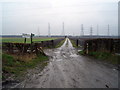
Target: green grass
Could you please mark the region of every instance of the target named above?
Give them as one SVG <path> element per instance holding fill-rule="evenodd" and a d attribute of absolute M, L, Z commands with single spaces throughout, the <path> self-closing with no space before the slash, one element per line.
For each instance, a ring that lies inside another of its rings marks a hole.
<path fill-rule="evenodd" d="M 24 38 L 2 38 L 2 42 L 6 42 L 17 43 L 24 43 Z M 33 42 L 35 42 L 40 41 L 38 42 L 42 41 L 46 41 L 58 39 L 56 38 L 33 38 Z M 26 43 L 31 43 L 30 37 L 29 39 L 28 37 Z"/>
<path fill-rule="evenodd" d="M 73 47 L 77 48 L 76 42 L 74 40 L 70 40 L 73 46 Z"/>
<path fill-rule="evenodd" d="M 44 61 L 48 60 L 48 56 L 40 55 L 37 57 L 28 62 L 21 61 L 17 60 L 12 56 L 7 54 L 2 54 L 2 64 L 3 76 L 3 80 L 7 78 L 6 74 L 14 74 L 15 76 L 19 76 L 24 73 L 27 69 L 33 68 L 38 64 L 39 64 Z M 48 63 L 43 63 L 45 64 L 43 66 L 46 64 Z"/>
<path fill-rule="evenodd" d="M 120 59 L 120 56 L 118 55 L 113 54 L 108 52 L 90 52 L 89 51 L 88 56 L 94 57 L 95 59 L 102 60 L 108 62 L 112 64 L 118 64 L 118 59 Z M 85 51 L 80 51 L 79 54 L 83 55 L 87 55 L 83 52 Z"/>
<path fill-rule="evenodd" d="M 85 55 L 84 51 L 81 51 L 77 53 L 81 54 L 79 55 Z"/>
<path fill-rule="evenodd" d="M 63 40 L 59 43 L 57 43 L 59 44 L 54 47 L 56 48 L 60 48 L 58 47 L 62 46 L 66 39 Z"/>

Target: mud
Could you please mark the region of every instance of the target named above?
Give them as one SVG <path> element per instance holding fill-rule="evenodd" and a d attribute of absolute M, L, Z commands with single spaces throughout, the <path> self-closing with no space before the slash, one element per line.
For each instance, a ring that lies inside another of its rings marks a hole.
<path fill-rule="evenodd" d="M 39 73 L 35 73 L 31 72 L 30 76 L 26 77 L 29 79 L 24 80 L 22 83 L 17 86 L 17 88 L 117 88 L 118 86 L 118 71 L 111 65 L 95 60 L 82 56 L 78 55 L 77 52 L 78 52 L 72 45 L 69 39 L 67 38 L 65 42 L 60 48 L 54 49 L 49 49 L 45 50 L 45 52 L 49 57 L 50 55 L 50 59 L 49 63 L 41 73 L 38 68 L 34 71 Z"/>

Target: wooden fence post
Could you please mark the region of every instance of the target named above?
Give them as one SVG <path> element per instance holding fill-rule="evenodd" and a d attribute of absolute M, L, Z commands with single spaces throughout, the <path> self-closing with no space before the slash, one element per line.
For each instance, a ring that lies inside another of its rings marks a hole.
<path fill-rule="evenodd" d="M 26 43 L 26 37 L 24 40 L 24 43 Z"/>
<path fill-rule="evenodd" d="M 54 40 L 51 40 L 52 46 L 53 48 L 54 46 Z"/>
<path fill-rule="evenodd" d="M 38 54 L 38 45 L 39 44 L 35 43 L 35 52 L 37 56 Z"/>
<path fill-rule="evenodd" d="M 87 49 L 86 54 L 90 53 L 89 52 L 89 48 L 88 50 L 89 47 L 89 44 L 87 42 Z"/>
<path fill-rule="evenodd" d="M 78 38 L 76 42 L 77 48 L 78 46 Z"/>
<path fill-rule="evenodd" d="M 12 52 L 13 54 L 13 43 L 10 43 L 10 48 L 9 46 L 10 50 L 9 48 L 11 54 Z"/>
<path fill-rule="evenodd" d="M 32 36 L 33 36 L 31 32 L 31 45 L 32 43 Z"/>

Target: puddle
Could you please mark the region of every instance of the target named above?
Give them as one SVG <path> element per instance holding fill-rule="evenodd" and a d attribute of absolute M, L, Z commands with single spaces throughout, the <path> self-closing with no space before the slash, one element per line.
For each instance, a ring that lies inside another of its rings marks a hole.
<path fill-rule="evenodd" d="M 57 61 L 62 61 L 62 59 L 58 59 Z"/>
<path fill-rule="evenodd" d="M 83 50 L 78 50 L 78 52 L 79 52 Z"/>
<path fill-rule="evenodd" d="M 70 55 L 70 57 L 77 57 L 79 56 L 75 54 L 71 54 L 73 55 Z"/>
<path fill-rule="evenodd" d="M 55 52 L 57 54 L 61 52 Z"/>

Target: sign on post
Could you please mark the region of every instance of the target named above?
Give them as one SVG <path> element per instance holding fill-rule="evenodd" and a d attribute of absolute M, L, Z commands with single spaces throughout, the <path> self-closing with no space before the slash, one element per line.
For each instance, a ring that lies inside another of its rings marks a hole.
<path fill-rule="evenodd" d="M 24 39 L 25 37 L 24 42 L 25 44 L 26 42 L 26 38 L 30 38 L 30 34 L 27 34 L 23 33 L 22 36 Z"/>
<path fill-rule="evenodd" d="M 31 45 L 33 43 L 32 40 L 33 36 L 34 36 L 36 35 L 31 33 Z"/>
<path fill-rule="evenodd" d="M 22 36 L 24 38 L 30 38 L 30 36 L 32 35 L 28 34 L 23 33 Z"/>

